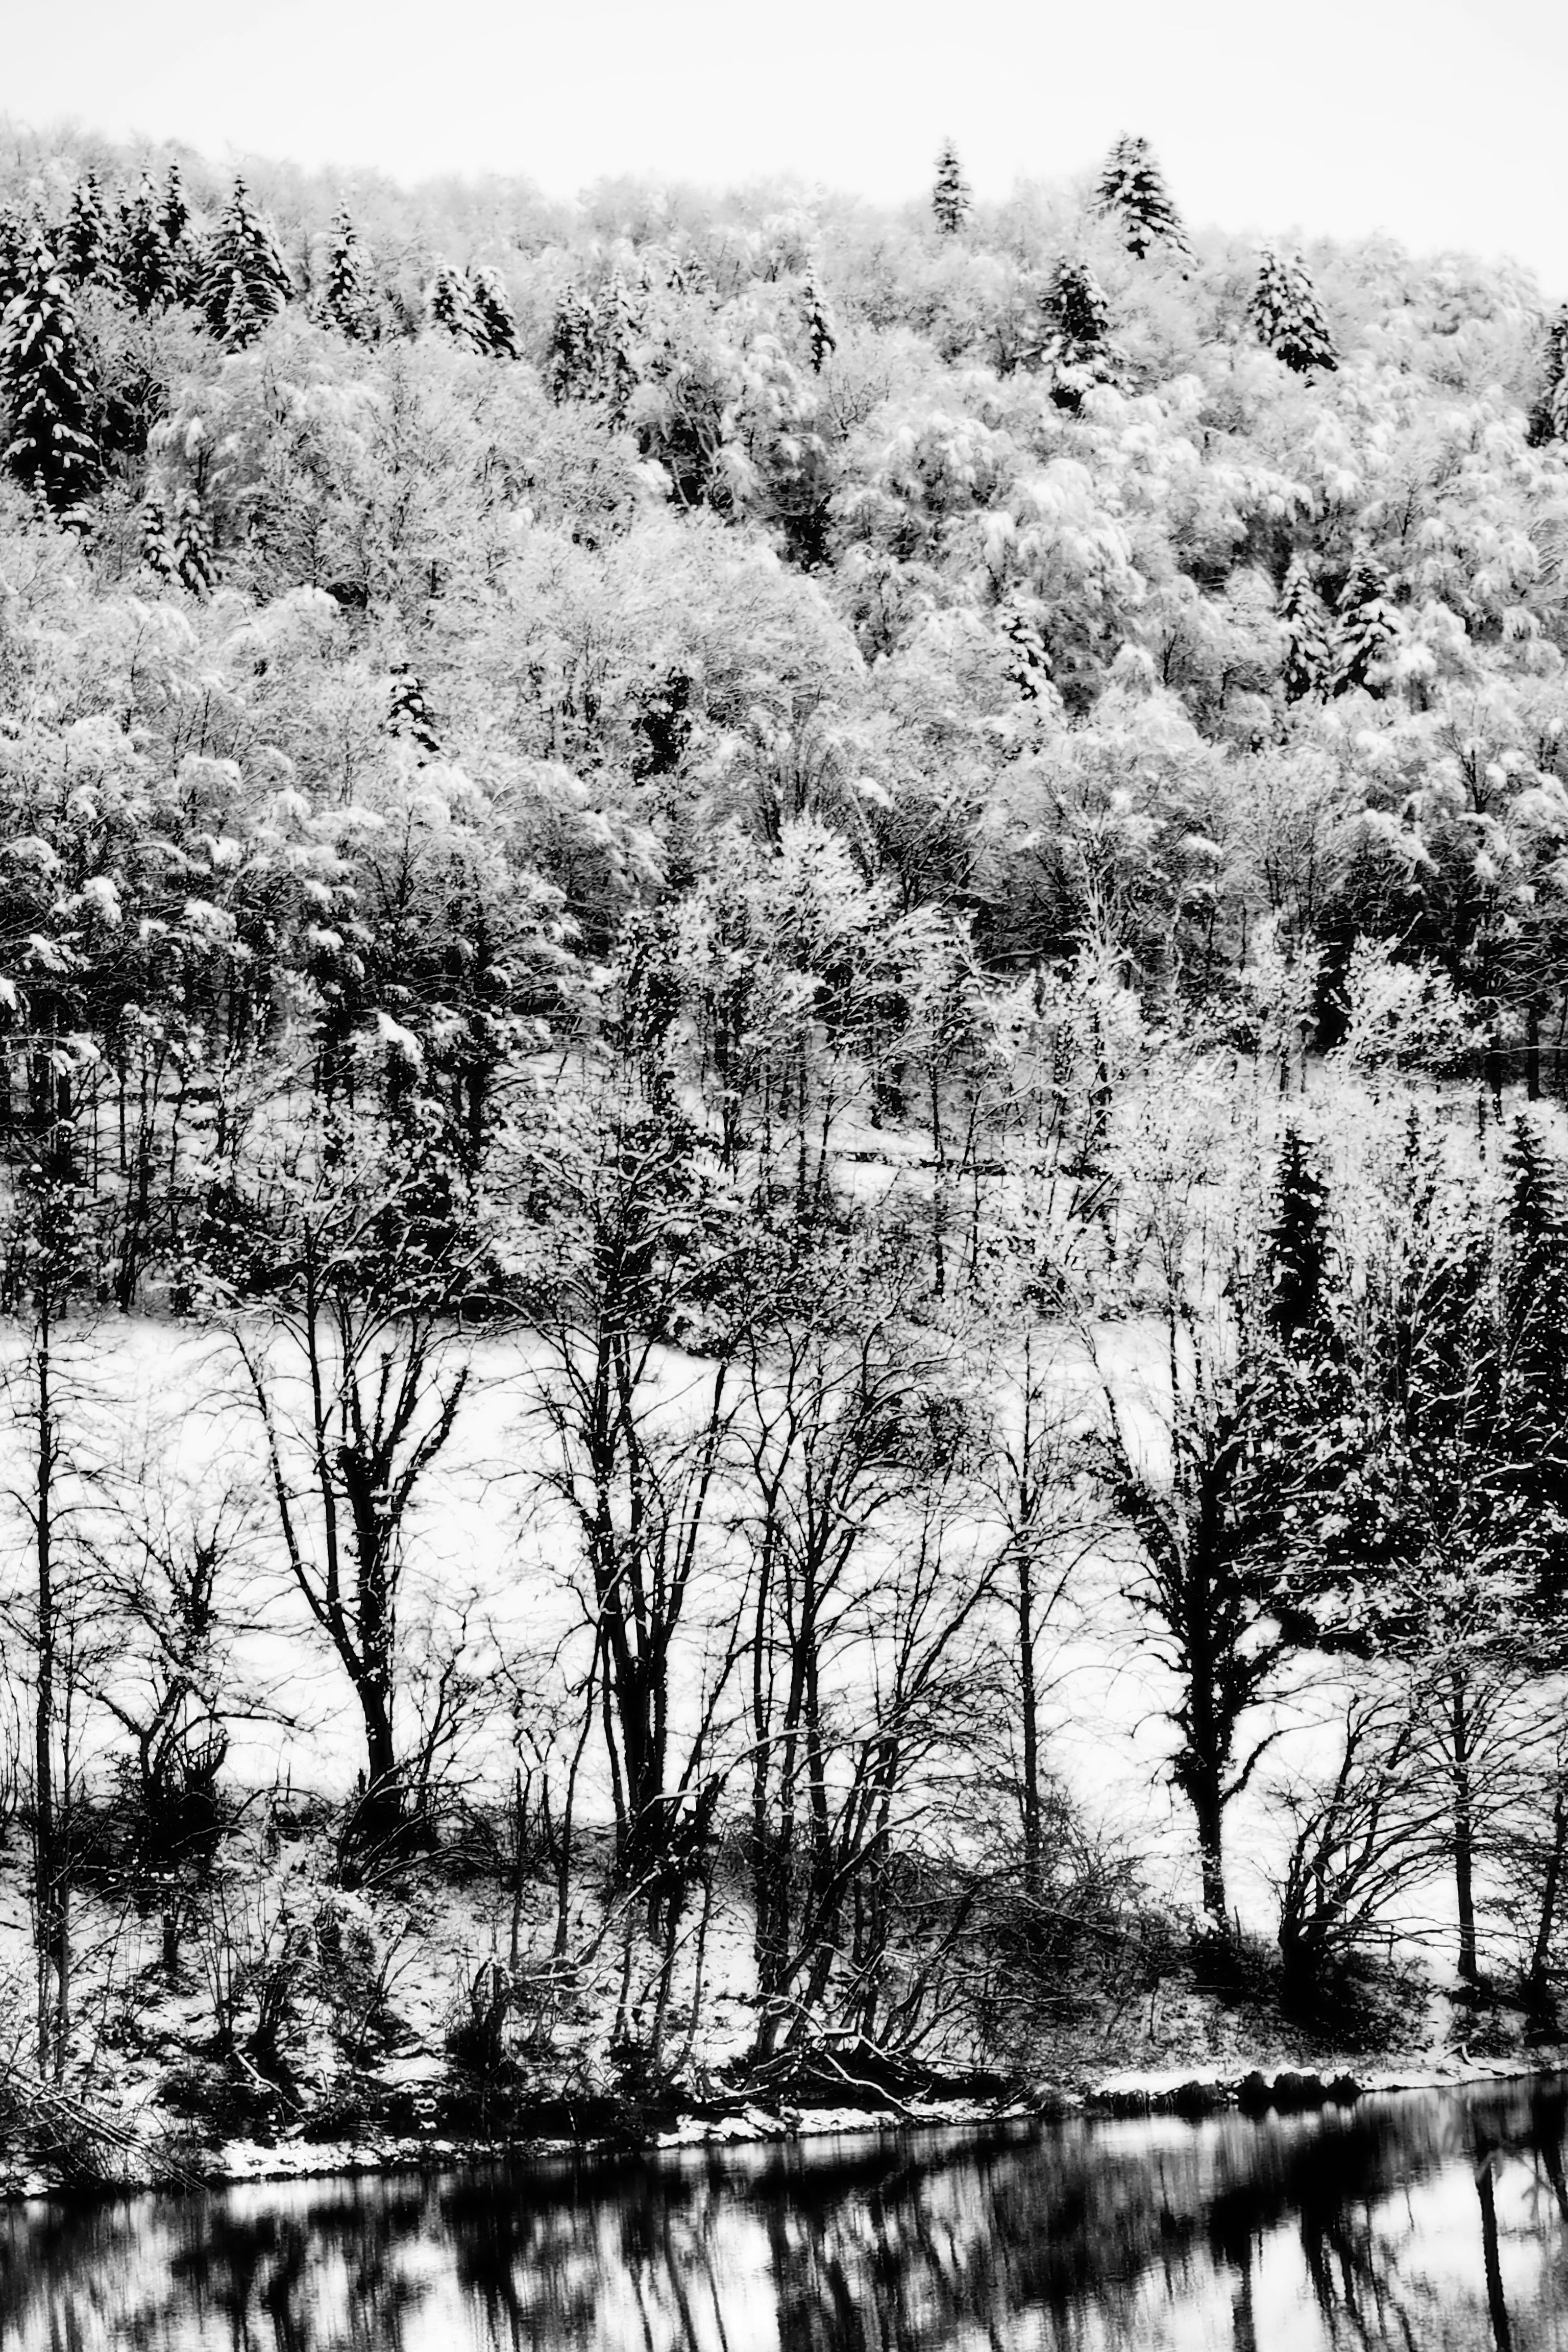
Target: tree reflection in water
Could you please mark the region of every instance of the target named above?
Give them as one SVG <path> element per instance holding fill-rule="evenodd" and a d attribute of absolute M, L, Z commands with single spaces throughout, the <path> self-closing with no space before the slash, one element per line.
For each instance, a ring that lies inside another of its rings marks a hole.
<path fill-rule="evenodd" d="M 553 2167 L 478 2168 L 443 2179 L 310 2182 L 83 2209 L 13 2207 L 0 2220 L 0 2352 L 1140 2352 L 1211 2345 L 1219 2352 L 1568 2352 L 1568 2105 L 1557 2082 L 1466 2095 L 1404 2096 L 1288 2121 L 1080 2125 L 968 2141 L 918 2137 Z"/>

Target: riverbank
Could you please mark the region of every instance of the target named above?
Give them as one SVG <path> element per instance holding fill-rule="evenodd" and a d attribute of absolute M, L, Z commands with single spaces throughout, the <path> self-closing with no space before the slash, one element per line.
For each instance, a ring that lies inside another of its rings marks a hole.
<path fill-rule="evenodd" d="M 874 2139 L 908 2132 L 1021 2130 L 1055 2123 L 1164 2116 L 1194 2124 L 1231 2112 L 1251 2119 L 1352 2106 L 1364 2097 L 1447 2090 L 1548 2077 L 1568 2071 L 1568 2044 L 1558 2044 L 1522 2059 L 1412 2054 L 1375 2063 L 1352 2060 L 1324 2069 L 1202 2066 L 1121 2070 L 1082 2085 L 1038 2084 L 1013 2094 L 873 2100 L 868 2094 L 846 2105 L 770 2105 L 747 2099 L 716 2114 L 710 2104 L 654 2116 L 626 2101 L 611 2113 L 604 2102 L 584 2103 L 584 2129 L 574 2133 L 413 2134 L 332 2143 L 296 2130 L 271 2141 L 237 2138 L 191 2162 L 158 2132 L 136 2140 L 77 2102 L 65 2102 L 84 2133 L 106 2131 L 96 2177 L 42 2168 L 0 2174 L 0 2201 L 126 2195 L 154 2189 L 207 2189 L 257 2183 L 439 2172 L 474 2163 L 588 2160 L 852 2137 Z"/>

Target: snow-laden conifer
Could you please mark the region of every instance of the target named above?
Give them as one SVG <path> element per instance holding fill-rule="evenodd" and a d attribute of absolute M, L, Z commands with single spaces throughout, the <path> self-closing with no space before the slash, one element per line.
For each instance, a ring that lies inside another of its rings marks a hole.
<path fill-rule="evenodd" d="M 1295 373 L 1336 369 L 1339 355 L 1311 280 L 1299 257 L 1286 264 L 1271 248 L 1263 250 L 1258 276 L 1248 307 L 1248 319 L 1258 341 Z"/>
<path fill-rule="evenodd" d="M 958 235 L 962 230 L 972 208 L 972 192 L 963 173 L 956 151 L 952 142 L 947 142 L 938 157 L 931 197 L 931 208 L 939 233 L 945 235 Z"/>
<path fill-rule="evenodd" d="M 410 739 L 426 756 L 438 757 L 441 747 L 425 700 L 421 682 L 409 663 L 402 660 L 392 667 L 388 730 L 394 735 Z"/>
<path fill-rule="evenodd" d="M 481 266 L 473 271 L 469 279 L 470 301 L 484 335 L 484 348 L 493 356 L 514 360 L 519 357 L 518 327 L 511 303 L 498 272 Z"/>
<path fill-rule="evenodd" d="M 1304 556 L 1299 551 L 1290 558 L 1280 593 L 1279 617 L 1287 637 L 1280 680 L 1288 701 L 1323 692 L 1333 670 L 1329 616 Z"/>
<path fill-rule="evenodd" d="M 1182 221 L 1147 142 L 1141 137 L 1125 136 L 1119 140 L 1109 156 L 1096 192 L 1095 209 L 1119 226 L 1128 251 L 1140 259 L 1145 257 L 1157 243 L 1181 257 L 1191 260 L 1192 253 Z"/>
<path fill-rule="evenodd" d="M 77 527 L 85 527 L 84 503 L 100 483 L 101 467 L 91 425 L 96 396 L 82 362 L 70 287 L 51 252 L 40 240 L 35 247 L 22 289 L 8 304 L 0 325 L 0 393 L 4 398 L 7 436 L 5 462 L 14 475 L 43 499 L 57 516 Z"/>
<path fill-rule="evenodd" d="M 369 341 L 374 335 L 374 308 L 357 231 L 345 206 L 333 215 L 319 308 L 325 321 L 352 341 Z"/>
<path fill-rule="evenodd" d="M 73 189 L 68 216 L 59 238 L 58 255 L 59 268 L 73 287 L 79 289 L 94 285 L 114 288 L 118 284 L 113 232 L 108 207 L 96 173 L 89 169 Z"/>
<path fill-rule="evenodd" d="M 1369 551 L 1362 551 L 1352 563 L 1336 601 L 1331 652 L 1331 688 L 1336 694 L 1358 688 L 1378 688 L 1384 682 L 1378 674 L 1402 633 L 1398 613 L 1391 599 L 1389 577 L 1382 563 Z"/>
<path fill-rule="evenodd" d="M 120 279 L 127 300 L 142 315 L 160 310 L 175 297 L 176 275 L 156 191 L 145 173 L 121 206 L 116 259 Z"/>
<path fill-rule="evenodd" d="M 294 295 L 294 283 L 271 229 L 252 206 L 243 180 L 237 179 L 230 197 L 203 252 L 197 292 L 199 304 L 213 331 L 230 350 L 245 348 L 270 323 Z"/>

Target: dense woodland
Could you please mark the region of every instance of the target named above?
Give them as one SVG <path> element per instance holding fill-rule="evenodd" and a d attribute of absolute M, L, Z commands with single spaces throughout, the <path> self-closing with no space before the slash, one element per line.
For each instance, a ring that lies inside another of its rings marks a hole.
<path fill-rule="evenodd" d="M 203 1987 L 213 2061 L 286 2084 L 306 2000 L 358 2070 L 397 2043 L 396 1965 L 379 1902 L 468 1874 L 510 1927 L 455 1975 L 449 2048 L 472 2071 L 563 2067 L 555 2031 L 609 1969 L 595 2082 L 690 2079 L 717 1983 L 746 2006 L 733 2063 L 757 2085 L 818 2063 L 1025 2063 L 1075 2021 L 1136 2017 L 1182 1951 L 1310 2016 L 1374 2002 L 1373 1960 L 1424 1951 L 1478 2020 L 1501 1991 L 1550 2033 L 1566 1956 L 1568 1581 L 1568 327 L 1522 271 L 1365 244 L 1247 244 L 1190 226 L 1141 140 L 1087 176 L 974 205 L 952 151 L 902 215 L 786 186 L 716 196 L 615 183 L 565 207 L 513 181 L 406 190 L 11 133 L 0 163 L 0 908 L 5 1452 L 1 1821 L 18 1906 L 12 2058 L 39 2085 L 78 2081 L 163 1984 Z M 1107 1811 L 1092 1760 L 1105 1690 L 1074 1666 L 1102 1629 L 1143 1678 L 1147 1820 Z M 282 1655 L 328 1685 L 348 1765 L 324 1768 Z M 266 1859 L 310 1821 L 316 1876 L 269 1895 Z M 1244 1808 L 1273 1860 L 1237 1895 L 1230 1826 Z M 487 1536 L 459 1574 L 436 1539 L 453 1515 Z M 1150 1856 L 1167 1813 L 1183 1832 L 1175 1876 Z"/>

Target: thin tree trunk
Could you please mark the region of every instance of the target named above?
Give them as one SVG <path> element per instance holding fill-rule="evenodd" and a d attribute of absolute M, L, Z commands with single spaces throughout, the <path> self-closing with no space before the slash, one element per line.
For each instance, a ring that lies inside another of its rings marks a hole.
<path fill-rule="evenodd" d="M 1456 1671 L 1450 1682 L 1450 1725 L 1452 1773 L 1454 1785 L 1453 1844 L 1458 1928 L 1458 1973 L 1462 1982 L 1474 1985 L 1479 1976 L 1473 1879 L 1474 1842 L 1471 1725 L 1463 1675 Z"/>

